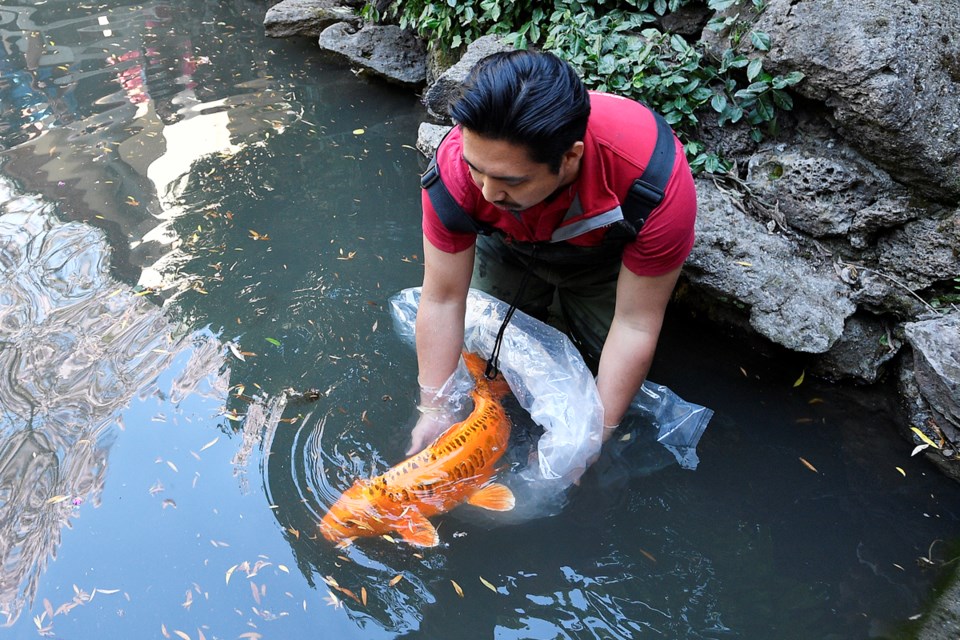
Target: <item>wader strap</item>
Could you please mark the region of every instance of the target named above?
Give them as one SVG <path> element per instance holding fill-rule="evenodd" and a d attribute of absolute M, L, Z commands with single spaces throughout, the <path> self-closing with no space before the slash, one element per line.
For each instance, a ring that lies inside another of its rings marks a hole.
<path fill-rule="evenodd" d="M 532 265 L 528 263 L 514 297 L 513 301 L 505 315 L 497 334 L 490 356 L 488 359 L 484 374 L 488 380 L 493 380 L 499 374 L 499 353 L 501 348 L 503 336 L 512 316 L 516 310 L 532 271 Z M 538 246 L 534 246 L 530 258 L 535 259 Z"/>
<path fill-rule="evenodd" d="M 639 234 L 648 216 L 662 201 L 666 186 L 672 174 L 675 157 L 675 142 L 673 132 L 664 118 L 652 110 L 657 126 L 657 140 L 649 161 L 642 175 L 634 181 L 621 206 L 625 218 Z"/>

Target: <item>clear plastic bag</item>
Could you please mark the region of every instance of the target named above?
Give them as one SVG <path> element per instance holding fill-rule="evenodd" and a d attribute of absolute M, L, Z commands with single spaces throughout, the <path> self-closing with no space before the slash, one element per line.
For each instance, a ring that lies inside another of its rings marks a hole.
<path fill-rule="evenodd" d="M 515 491 L 519 509 L 526 500 L 528 509 L 520 508 L 517 516 L 541 510 L 544 505 L 556 504 L 560 494 L 579 479 L 589 465 L 600 454 L 603 410 L 593 376 L 569 338 L 558 330 L 516 310 L 504 334 L 498 365 L 520 405 L 543 430 L 536 447 L 536 461 L 504 480 Z M 652 423 L 658 430 L 657 440 L 673 454 L 682 467 L 692 469 L 697 466 L 696 445 L 712 415 L 712 410 L 682 400 L 664 386 L 646 382 L 632 403 L 625 421 L 639 419 Z M 471 288 L 466 301 L 464 349 L 486 356 L 490 354 L 503 319 L 509 308 L 507 304 L 483 292 Z M 407 342 L 414 344 L 416 311 L 419 303 L 420 287 L 400 291 L 390 301 L 396 332 Z M 444 387 L 462 392 L 472 386 L 462 364 Z"/>

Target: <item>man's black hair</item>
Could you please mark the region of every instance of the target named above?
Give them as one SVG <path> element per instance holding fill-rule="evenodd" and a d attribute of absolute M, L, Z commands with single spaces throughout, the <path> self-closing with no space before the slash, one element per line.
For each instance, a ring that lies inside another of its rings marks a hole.
<path fill-rule="evenodd" d="M 550 53 L 519 50 L 493 54 L 480 60 L 471 71 L 464 83 L 459 96 L 450 104 L 449 113 L 455 122 L 483 137 L 525 146 L 532 161 L 547 164 L 554 173 L 559 171 L 564 153 L 576 142 L 584 139 L 590 108 L 589 96 L 583 82 L 569 64 Z"/>

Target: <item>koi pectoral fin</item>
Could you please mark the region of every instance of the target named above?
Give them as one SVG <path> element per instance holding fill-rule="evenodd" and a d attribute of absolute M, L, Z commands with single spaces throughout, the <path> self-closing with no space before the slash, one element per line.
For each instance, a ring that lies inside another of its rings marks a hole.
<path fill-rule="evenodd" d="M 430 523 L 428 519 L 415 509 L 409 509 L 401 520 L 396 523 L 394 528 L 403 540 L 409 544 L 420 547 L 433 547 L 439 545 L 439 537 L 436 528 Z"/>
<path fill-rule="evenodd" d="M 508 511 L 513 509 L 515 505 L 515 498 L 512 492 L 507 486 L 497 483 L 493 483 L 482 488 L 468 498 L 467 503 L 482 508 L 495 511 Z"/>

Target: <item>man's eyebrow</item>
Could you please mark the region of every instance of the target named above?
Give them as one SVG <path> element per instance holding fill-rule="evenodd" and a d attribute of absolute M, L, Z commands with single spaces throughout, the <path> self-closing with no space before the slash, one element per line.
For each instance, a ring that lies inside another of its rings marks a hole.
<path fill-rule="evenodd" d="M 522 182 L 527 180 L 527 176 L 495 176 L 491 175 L 488 177 L 505 182 Z M 470 168 L 479 173 L 485 173 L 478 168 L 463 155 L 461 153 L 461 158 Z"/>

